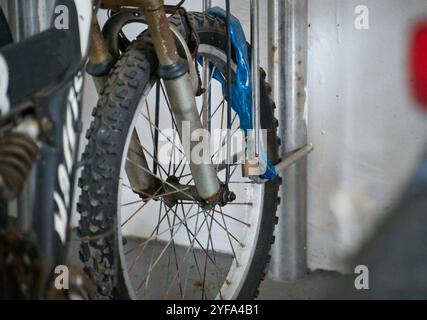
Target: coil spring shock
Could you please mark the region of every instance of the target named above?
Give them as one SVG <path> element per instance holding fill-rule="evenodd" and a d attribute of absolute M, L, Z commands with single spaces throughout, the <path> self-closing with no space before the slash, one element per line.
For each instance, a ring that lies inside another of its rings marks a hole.
<path fill-rule="evenodd" d="M 0 198 L 9 201 L 15 199 L 20 193 L 28 176 L 30 175 L 32 167 L 36 160 L 40 149 L 32 138 L 22 133 L 12 132 L 0 135 Z"/>

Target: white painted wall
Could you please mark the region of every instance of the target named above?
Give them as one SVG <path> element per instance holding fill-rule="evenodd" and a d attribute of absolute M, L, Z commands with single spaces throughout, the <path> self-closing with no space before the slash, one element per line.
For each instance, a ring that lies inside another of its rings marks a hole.
<path fill-rule="evenodd" d="M 343 270 L 342 257 L 354 251 L 377 220 L 392 206 L 414 169 L 424 148 L 427 135 L 427 117 L 416 110 L 408 93 L 407 78 L 407 59 L 410 28 L 415 19 L 427 14 L 427 2 L 420 0 L 344 0 L 310 0 L 309 5 L 309 73 L 308 77 L 309 107 L 309 136 L 316 148 L 309 161 L 308 242 L 308 261 L 311 269 Z M 357 31 L 354 26 L 356 5 L 365 4 L 370 9 L 370 30 Z"/>
<path fill-rule="evenodd" d="M 309 161 L 308 226 L 308 261 L 310 269 L 344 270 L 343 258 L 355 250 L 374 224 L 393 203 L 414 169 L 427 141 L 427 117 L 416 110 L 408 94 L 406 70 L 409 27 L 414 19 L 422 15 L 427 15 L 427 2 L 423 0 L 309 0 L 309 73 L 308 77 L 309 115 L 309 138 L 316 148 Z M 354 8 L 360 4 L 367 5 L 370 10 L 370 30 L 359 31 L 354 28 Z M 261 31 L 261 49 L 262 65 L 266 67 L 267 47 L 267 1 L 261 1 L 261 17 L 263 24 Z M 249 36 L 249 0 L 233 0 L 232 5 L 234 14 L 240 17 Z M 90 110 L 95 104 L 96 98 L 92 82 L 87 80 L 85 103 L 86 119 L 90 119 Z M 189 10 L 201 10 L 201 1 L 187 0 Z M 215 5 L 224 1 L 213 1 Z"/>

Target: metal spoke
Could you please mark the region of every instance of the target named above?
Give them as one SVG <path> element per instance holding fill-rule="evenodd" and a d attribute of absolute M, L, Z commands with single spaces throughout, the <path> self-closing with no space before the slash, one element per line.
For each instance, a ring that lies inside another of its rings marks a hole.
<path fill-rule="evenodd" d="M 187 250 L 184 256 L 181 260 L 181 263 L 184 263 L 187 259 L 188 255 L 191 251 L 193 254 L 199 274 L 200 280 L 202 280 L 201 272 L 199 266 L 198 267 L 198 262 L 194 252 L 194 248 L 196 241 L 196 237 L 198 236 L 204 225 L 207 221 L 207 220 L 206 216 L 200 227 L 199 229 L 198 227 L 198 217 L 197 219 L 196 223 L 195 232 L 195 236 L 193 236 L 193 240 L 190 241 L 190 246 Z M 176 279 L 177 275 L 176 273 L 167 291 L 166 298 L 167 300 L 169 292 L 172 286 Z M 185 287 L 186 289 L 186 284 L 188 280 L 186 277 L 185 283 Z M 198 212 L 198 216 L 199 217 L 201 211 Z M 189 230 L 188 226 L 187 225 L 187 230 Z M 183 207 L 182 210 L 184 210 Z"/>
<path fill-rule="evenodd" d="M 160 261 L 163 256 L 171 245 L 174 240 L 172 238 L 167 244 L 153 265 L 153 267 L 147 272 L 152 272 L 156 266 Z M 184 224 L 183 223 L 178 227 L 178 228 L 173 236 L 175 236 Z M 138 286 L 138 290 L 141 288 L 145 281 L 146 277 L 145 276 L 139 287 Z M 195 240 L 200 244 L 198 245 L 202 245 L 197 240 Z M 181 220 L 181 222 L 183 221 L 177 216 L 177 218 Z M 202 248 L 204 247 L 202 246 L 201 246 Z M 193 236 L 194 238 L 194 235 Z"/>
<path fill-rule="evenodd" d="M 213 118 L 216 114 L 221 108 L 222 107 L 224 106 L 225 102 L 225 98 L 223 98 L 223 99 L 215 109 L 213 113 L 212 114 L 211 118 Z"/>
<path fill-rule="evenodd" d="M 208 218 L 209 217 L 225 230 L 225 228 L 214 218 L 213 214 L 210 214 L 206 211 L 202 211 L 207 214 L 205 214 L 204 222 L 202 224 L 200 228 L 194 236 L 193 234 L 193 240 L 185 255 L 181 260 L 181 263 L 185 262 L 187 258 L 190 251 L 194 252 L 194 246 L 196 242 L 197 242 L 200 247 L 204 252 L 206 257 L 212 262 L 217 272 L 219 271 L 222 275 L 222 270 L 217 266 L 215 260 L 217 259 L 211 257 L 208 253 L 209 249 L 206 250 L 197 239 L 197 237 Z M 232 237 L 238 242 L 240 246 L 244 245 L 234 237 L 229 231 L 228 234 Z M 213 248 L 213 242 L 211 237 L 210 236 L 210 240 Z M 172 283 L 176 280 L 176 274 L 175 276 Z M 237 262 L 237 259 L 235 255 L 235 250 L 234 252 L 234 256 Z M 195 259 L 197 265 L 197 260 L 195 257 Z M 187 230 L 189 230 L 186 224 Z M 199 272 L 199 276 L 200 274 L 200 270 L 198 270 Z M 169 287 L 168 291 L 168 293 L 170 289 Z M 203 285 L 203 280 L 202 283 Z"/>
<path fill-rule="evenodd" d="M 167 139 L 168 142 L 172 144 L 175 149 L 177 149 L 185 158 L 185 154 L 184 151 L 174 144 L 174 142 L 161 131 L 158 127 L 153 124 L 154 128 L 166 139 Z M 148 120 L 149 119 L 145 116 L 147 115 L 142 114 L 142 116 Z M 174 134 L 174 138 L 175 140 L 175 136 Z"/>
<path fill-rule="evenodd" d="M 139 144 L 139 145 L 146 154 L 148 154 L 149 157 L 153 159 L 166 175 L 168 174 L 166 170 L 154 157 L 142 144 Z M 161 173 L 160 171 L 160 175 L 161 177 Z M 130 160 L 129 158 L 128 161 Z"/>
<path fill-rule="evenodd" d="M 212 117 L 211 112 L 211 87 L 213 76 L 216 70 L 216 66 L 215 66 L 211 69 L 209 64 L 211 63 L 205 57 L 204 62 L 204 67 L 205 65 L 204 72 L 204 80 L 208 80 L 209 82 L 208 83 L 204 83 L 204 86 L 205 92 L 203 96 L 202 111 L 200 116 L 201 118 L 204 114 L 203 121 L 205 128 L 209 130 L 210 133 L 211 129 L 211 121 Z M 206 74 L 210 71 L 210 75 Z"/>
<path fill-rule="evenodd" d="M 222 139 L 222 141 L 221 145 L 211 158 L 213 161 L 216 156 L 217 156 L 227 143 L 228 141 L 228 145 L 231 145 L 232 138 L 239 132 L 240 128 L 236 128 L 231 135 L 227 134 L 227 136 Z M 225 165 L 229 165 L 227 163 L 227 161 L 228 163 L 230 158 L 229 158 L 225 160 Z M 233 124 L 237 117 L 237 114 L 236 114 L 233 120 Z M 228 137 L 229 135 L 230 137 L 230 138 Z"/>
<path fill-rule="evenodd" d="M 226 69 L 227 105 L 227 134 L 229 142 L 227 149 L 227 157 L 226 180 L 226 184 L 227 186 L 230 179 L 231 168 L 229 164 L 230 160 L 231 152 L 231 139 L 230 132 L 232 124 L 232 120 L 231 116 L 232 112 L 232 64 L 231 66 L 232 60 L 232 50 L 231 27 L 231 11 L 230 6 L 231 8 L 230 0 L 226 0 L 226 18 L 227 40 L 227 58 Z"/>
<path fill-rule="evenodd" d="M 214 212 L 222 215 L 230 219 L 240 223 L 244 225 L 249 228 L 251 227 L 251 225 L 241 220 L 224 213 L 221 212 L 214 209 L 213 210 Z"/>
<path fill-rule="evenodd" d="M 121 226 L 122 228 L 131 220 L 146 206 L 147 206 L 150 201 L 149 201 L 145 203 L 132 214 Z M 160 188 L 155 192 L 157 193 L 161 191 L 161 188 Z"/>
<path fill-rule="evenodd" d="M 203 300 L 205 296 L 208 301 L 208 297 L 205 291 L 206 285 L 207 263 L 208 265 L 208 255 L 210 244 L 210 239 L 212 227 L 212 219 L 208 229 L 208 234 L 209 234 L 208 238 L 205 253 L 206 251 L 204 266 L 204 274 L 202 284 L 202 300 Z M 213 258 L 215 259 L 215 255 Z"/>
<path fill-rule="evenodd" d="M 160 235 L 155 232 L 154 230 L 152 234 L 150 237 L 150 239 L 144 242 L 144 245 L 140 246 L 140 251 L 138 255 L 134 258 L 133 262 L 130 267 L 128 271 L 129 272 L 131 272 L 141 258 L 146 249 L 148 245 L 149 244 L 153 241 Z M 165 217 L 171 210 L 171 208 L 169 208 L 166 212 L 164 216 Z M 153 235 L 156 233 L 156 236 Z M 162 221 L 164 219 L 163 217 Z M 139 287 L 138 290 L 140 289 Z"/>
<path fill-rule="evenodd" d="M 191 242 L 192 251 L 194 259 L 199 275 L 199 276 L 201 280 L 201 273 L 196 255 L 194 251 L 194 247 L 195 239 L 191 240 L 191 237 L 187 230 L 187 235 L 189 239 L 190 244 Z M 198 231 L 197 233 L 198 227 L 200 214 L 199 214 L 198 214 L 195 225 L 194 232 L 195 232 L 197 237 L 198 233 Z M 184 214 L 184 205 L 181 201 L 181 209 Z M 202 222 L 202 226 L 203 226 L 206 220 L 206 219 Z M 186 282 L 185 285 L 186 287 Z M 200 213 L 200 211 L 198 212 Z M 186 280 L 187 282 L 187 279 Z"/>
<path fill-rule="evenodd" d="M 148 102 L 146 99 L 145 104 L 145 105 L 147 112 L 147 116 L 148 114 L 149 121 L 148 121 L 150 125 L 150 131 L 153 141 L 153 145 L 155 142 L 155 137 L 152 124 L 150 111 L 149 109 Z"/>
<path fill-rule="evenodd" d="M 160 222 L 162 214 L 163 202 L 163 200 L 160 204 L 159 208 L 158 219 L 158 223 L 155 230 L 156 232 L 156 240 L 158 239 L 158 235 L 160 226 Z M 145 284 L 144 291 L 144 295 L 146 296 L 147 294 L 148 286 L 150 279 L 150 275 L 149 275 Z M 150 264 L 149 268 L 151 268 L 153 263 L 154 257 L 154 255 L 155 249 L 153 245 L 151 258 L 150 260 Z"/>
<path fill-rule="evenodd" d="M 207 251 L 204 248 L 204 247 L 196 237 L 189 229 L 188 226 L 186 229 L 188 230 L 193 238 L 204 252 L 205 254 L 208 258 L 213 264 L 218 270 L 219 268 L 214 261 Z M 179 227 L 177 228 L 181 228 L 182 225 L 186 226 L 186 225 L 182 219 L 177 216 L 181 223 Z M 142 245 L 145 247 L 146 247 L 148 240 Z M 167 244 L 170 245 L 170 244 L 171 243 Z M 161 253 L 164 254 L 164 252 Z M 187 221 L 188 223 L 188 218 Z"/>
<path fill-rule="evenodd" d="M 151 241 L 155 240 L 154 236 L 154 232 L 153 232 L 150 237 L 142 242 L 141 243 L 125 252 L 125 255 L 127 255 L 135 251 L 136 250 L 141 248 L 145 246 L 151 242 Z M 161 231 L 163 232 L 159 232 L 157 236 L 159 237 L 167 233 L 169 233 L 171 228 L 166 228 L 168 229 Z M 187 222 L 193 219 L 199 215 L 201 213 L 199 212 L 196 214 L 192 215 L 184 220 L 186 221 Z M 180 222 L 173 226 L 172 227 L 172 228 L 176 228 L 182 225 L 183 223 L 184 222 Z M 166 215 L 164 215 L 160 221 L 160 225 L 163 222 L 166 217 Z"/>
<path fill-rule="evenodd" d="M 223 214 L 221 214 L 225 228 L 226 232 L 228 236 L 228 238 L 233 254 L 234 258 L 236 261 L 237 266 L 241 265 L 240 264 L 237 258 L 235 249 L 230 237 L 230 232 L 229 234 L 227 224 L 226 222 Z M 222 208 L 220 208 L 220 212 L 222 213 Z M 239 243 L 242 247 L 242 244 L 239 240 Z"/>
<path fill-rule="evenodd" d="M 178 127 L 177 125 L 174 117 L 173 114 L 170 102 L 163 85 L 160 81 L 160 83 L 162 92 L 169 110 L 174 124 L 177 129 Z"/>
<path fill-rule="evenodd" d="M 150 200 L 162 200 L 159 198 L 174 195 L 189 190 L 188 188 L 185 188 L 178 191 L 173 191 L 157 195 L 150 195 L 140 191 L 138 192 L 145 196 L 146 196 L 146 198 L 139 200 L 131 202 L 121 205 L 123 207 L 132 205 L 137 204 L 142 202 L 146 202 Z"/>
<path fill-rule="evenodd" d="M 130 159 L 127 160 L 129 161 L 142 170 L 160 181 L 164 184 L 170 187 L 179 192 L 181 192 L 192 200 L 196 202 L 196 201 L 193 196 L 192 196 L 188 193 L 184 192 L 179 189 L 174 185 L 166 181 L 161 180 L 160 178 L 156 176 L 148 170 L 140 165 L 134 161 L 133 161 Z"/>
<path fill-rule="evenodd" d="M 156 85 L 156 100 L 155 121 L 155 126 L 159 127 L 160 115 L 160 81 L 158 81 Z M 157 160 L 158 160 L 159 137 L 159 132 L 156 130 L 154 133 L 154 155 Z M 156 161 L 154 161 L 153 164 L 153 172 L 156 176 L 158 170 Z"/>
<path fill-rule="evenodd" d="M 171 229 L 171 234 L 174 258 L 175 258 L 175 265 L 177 270 L 178 278 L 177 276 L 180 291 L 181 297 L 182 299 L 183 295 L 183 290 L 181 282 L 180 271 L 179 266 L 176 249 L 175 241 L 173 237 L 173 232 L 174 228 Z M 169 216 L 167 216 L 168 224 L 170 226 L 175 223 L 177 215 L 177 211 L 176 210 L 172 210 L 172 211 L 174 214 L 173 222 L 170 221 Z M 169 272 L 169 265 L 168 267 L 168 274 Z"/>
<path fill-rule="evenodd" d="M 212 226 L 215 219 L 213 214 L 209 215 L 207 211 L 204 211 L 205 217 L 210 216 L 211 220 L 208 232 L 209 232 L 208 241 L 208 245 L 207 245 L 209 248 L 209 242 L 212 249 L 213 257 L 213 258 L 216 264 L 216 257 L 215 250 L 212 237 Z M 217 282 L 217 287 L 221 298 L 222 300 L 221 284 L 220 286 L 219 279 L 219 275 L 217 270 L 215 271 Z M 203 285 L 204 287 L 206 284 L 206 273 L 207 269 L 206 268 L 207 266 L 205 265 L 205 271 Z M 223 274 L 222 270 L 220 270 L 221 276 L 223 276 Z M 207 258 L 205 261 L 206 265 L 207 263 Z M 203 287 L 202 292 L 205 288 Z M 202 295 L 203 297 L 203 292 Z"/>

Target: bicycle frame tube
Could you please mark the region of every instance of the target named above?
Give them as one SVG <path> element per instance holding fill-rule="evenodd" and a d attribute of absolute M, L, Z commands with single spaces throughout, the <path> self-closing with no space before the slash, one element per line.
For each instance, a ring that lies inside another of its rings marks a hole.
<path fill-rule="evenodd" d="M 83 73 L 79 68 L 84 60 L 87 53 L 87 47 L 90 24 L 91 1 L 84 2 L 68 0 L 56 0 L 55 6 L 66 6 L 69 10 L 70 26 L 69 30 L 62 30 L 70 33 L 69 42 L 80 59 L 75 59 L 67 72 L 62 75 L 64 84 L 49 95 L 36 100 L 38 116 L 44 126 L 43 135 L 47 138 L 40 153 L 40 159 L 37 163 L 33 212 L 34 220 L 33 224 L 38 246 L 43 257 L 49 259 L 52 266 L 65 263 L 67 246 L 70 235 L 70 228 L 74 191 L 74 183 L 76 176 L 76 165 L 78 158 L 81 127 L 81 99 L 84 79 Z"/>
<path fill-rule="evenodd" d="M 61 264 L 67 263 L 71 219 L 78 157 L 80 136 L 82 126 L 81 122 L 82 106 L 81 102 L 84 80 L 82 67 L 87 55 L 90 30 L 90 22 L 92 7 L 90 0 L 55 0 L 56 8 L 67 8 L 69 16 L 69 28 L 61 31 L 67 31 L 71 36 L 69 40 L 79 58 L 74 60 L 68 71 L 62 75 L 59 88 L 55 89 L 52 93 L 37 100 L 38 117 L 41 121 L 44 136 L 47 140 L 41 152 L 41 156 L 36 169 L 36 181 L 34 211 L 34 228 L 40 252 L 44 258 L 49 259 L 52 267 Z M 51 21 L 52 29 L 56 14 Z"/>
<path fill-rule="evenodd" d="M 90 25 L 91 1 L 54 0 L 56 7 L 69 9 L 69 28 L 58 29 L 53 26 L 53 19 L 48 19 L 45 23 L 47 29 L 34 35 L 28 34 L 23 40 L 1 49 L 0 53 L 8 67 L 9 86 L 6 95 L 11 105 L 11 112 L 18 116 L 21 105 L 29 106 L 38 120 L 40 138 L 42 145 L 39 158 L 34 168 L 34 178 L 25 195 L 28 200 L 22 213 L 26 215 L 25 219 L 26 231 L 31 231 L 43 261 L 49 263 L 50 267 L 64 263 L 65 250 L 70 230 L 69 226 L 72 209 L 78 147 L 81 124 L 81 91 L 83 87 L 83 75 L 80 70 L 85 59 Z M 29 15 L 38 16 L 31 10 L 27 10 Z"/>

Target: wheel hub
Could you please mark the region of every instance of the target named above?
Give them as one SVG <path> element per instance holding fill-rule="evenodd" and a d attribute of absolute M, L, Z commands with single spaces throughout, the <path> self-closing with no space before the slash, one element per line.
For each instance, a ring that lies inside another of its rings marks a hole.
<path fill-rule="evenodd" d="M 180 201 L 187 201 L 194 202 L 198 203 L 201 207 L 208 209 L 213 208 L 218 205 L 223 207 L 230 203 L 234 202 L 236 200 L 236 196 L 226 185 L 222 184 L 219 193 L 210 199 L 209 200 L 205 200 L 200 197 L 195 186 L 181 184 L 179 179 L 174 176 L 170 176 L 166 181 L 163 187 L 164 195 L 163 199 L 167 206 L 171 207 L 175 205 Z"/>

